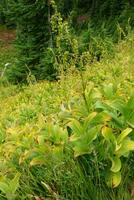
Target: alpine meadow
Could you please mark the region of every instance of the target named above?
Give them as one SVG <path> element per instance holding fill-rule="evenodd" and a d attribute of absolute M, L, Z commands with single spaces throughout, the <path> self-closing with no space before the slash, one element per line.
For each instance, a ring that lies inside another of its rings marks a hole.
<path fill-rule="evenodd" d="M 0 200 L 134 200 L 134 4 L 133 0 L 124 0 L 120 1 L 112 0 L 0 0 L 0 7 Z"/>

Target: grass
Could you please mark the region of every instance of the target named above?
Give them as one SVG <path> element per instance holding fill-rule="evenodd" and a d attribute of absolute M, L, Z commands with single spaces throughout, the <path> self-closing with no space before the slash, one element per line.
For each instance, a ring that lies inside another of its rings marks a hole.
<path fill-rule="evenodd" d="M 72 146 L 68 141 L 67 124 L 67 118 L 70 117 L 70 112 L 74 111 L 74 116 L 81 119 L 82 112 L 86 114 L 86 109 L 81 111 L 81 106 L 85 103 L 83 97 L 83 84 L 86 85 L 85 95 L 89 94 L 91 88 L 94 88 L 94 94 L 99 95 L 98 91 L 104 95 L 103 86 L 113 84 L 117 89 L 117 96 L 121 96 L 126 102 L 134 92 L 134 68 L 133 35 L 120 42 L 116 47 L 116 55 L 113 60 L 107 56 L 99 62 L 92 63 L 83 73 L 83 83 L 81 83 L 81 76 L 79 71 L 70 68 L 66 74 L 62 74 L 59 81 L 53 82 L 44 81 L 36 83 L 29 82 L 29 85 L 12 85 L 6 81 L 1 81 L 0 88 L 0 174 L 0 199 L 31 199 L 42 200 L 46 199 L 65 200 L 79 200 L 77 199 L 87 200 L 91 199 L 98 200 L 127 200 L 132 199 L 132 195 L 133 187 L 129 193 L 128 187 L 133 178 L 132 166 L 133 162 L 132 155 L 131 159 L 125 160 L 122 170 L 122 181 L 119 187 L 114 189 L 108 188 L 105 182 L 105 173 L 101 175 L 100 162 L 96 156 L 91 164 L 86 157 L 78 158 L 74 158 Z M 13 63 L 15 58 L 15 50 L 11 47 L 2 47 L 0 51 L 0 67 L 2 70 L 6 63 Z M 11 190 L 9 182 L 14 180 L 15 191 Z M 16 179 L 18 171 L 22 177 Z M 2 186 L 7 183 L 6 191 Z M 58 139 L 56 136 L 60 134 Z"/>

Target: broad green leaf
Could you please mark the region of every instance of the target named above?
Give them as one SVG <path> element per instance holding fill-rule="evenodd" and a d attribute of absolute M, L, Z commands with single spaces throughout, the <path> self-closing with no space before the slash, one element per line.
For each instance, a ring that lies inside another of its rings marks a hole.
<path fill-rule="evenodd" d="M 73 134 L 70 138 L 70 141 L 74 141 L 78 139 L 83 133 L 84 135 L 84 131 L 82 126 L 79 121 L 78 121 L 74 119 L 70 122 L 69 127 L 73 130 Z"/>
<path fill-rule="evenodd" d="M 109 142 L 111 142 L 115 144 L 116 144 L 116 139 L 113 133 L 111 128 L 105 126 L 105 127 L 102 128 L 102 134 L 106 141 L 107 140 Z"/>
<path fill-rule="evenodd" d="M 79 141 L 78 143 L 77 141 L 73 149 L 74 151 L 74 157 L 76 157 L 91 153 L 92 149 L 92 147 L 88 145 L 85 141 Z"/>
<path fill-rule="evenodd" d="M 89 128 L 84 134 L 82 138 L 82 140 L 85 140 L 87 144 L 91 144 L 93 140 L 94 141 L 97 137 L 99 132 L 100 132 L 101 126 L 97 125 L 99 126 L 92 127 L 94 128 Z"/>
<path fill-rule="evenodd" d="M 82 117 L 88 116 L 89 112 L 88 113 L 86 106 L 85 108 L 85 104 L 84 106 L 82 105 L 77 105 L 79 106 L 75 109 L 74 109 L 72 114 L 73 118 L 76 116 L 79 118 L 79 117 L 82 118 L 80 117 L 84 118 Z M 71 118 L 70 117 L 70 119 L 71 119 Z"/>
<path fill-rule="evenodd" d="M 95 109 L 101 109 L 102 111 L 105 110 L 109 110 L 109 106 L 106 106 L 108 105 L 100 101 L 97 101 L 95 104 Z"/>
<path fill-rule="evenodd" d="M 64 130 L 60 127 L 58 126 L 54 126 L 52 134 L 52 136 L 51 137 L 55 140 L 53 140 L 55 144 L 61 144 L 67 142 L 68 138 L 68 134 L 66 130 Z"/>
<path fill-rule="evenodd" d="M 57 157 L 62 158 L 63 154 L 64 147 L 61 145 L 57 146 L 53 146 L 55 147 L 51 148 L 51 154 L 53 154 L 53 156 L 59 158 Z"/>
<path fill-rule="evenodd" d="M 116 124 L 116 126 L 117 124 L 119 128 L 122 128 L 123 126 L 124 121 L 118 118 L 117 114 L 116 114 L 113 112 L 109 111 L 105 111 L 114 121 Z"/>
<path fill-rule="evenodd" d="M 63 129 L 57 125 L 54 125 L 50 123 L 51 124 L 47 124 L 46 131 L 45 129 L 44 135 L 44 139 L 52 142 L 55 144 L 61 144 L 67 142 L 68 138 L 68 134 L 66 130 Z M 43 139 L 43 138 L 41 138 L 41 142 Z"/>
<path fill-rule="evenodd" d="M 5 194 L 9 192 L 9 186 L 6 182 L 2 181 L 0 181 L 0 190 Z"/>
<path fill-rule="evenodd" d="M 114 93 L 113 88 L 113 84 L 111 83 L 109 84 L 104 86 L 104 93 L 107 98 L 110 99 L 113 97 Z"/>
<path fill-rule="evenodd" d="M 117 143 L 120 144 L 123 140 L 125 138 L 132 132 L 132 129 L 130 128 L 128 128 L 123 131 L 121 133 L 118 137 L 117 139 Z"/>
<path fill-rule="evenodd" d="M 90 113 L 88 117 L 85 119 L 84 126 L 84 130 L 85 132 L 88 127 L 93 118 L 97 115 L 97 112 L 94 112 Z"/>
<path fill-rule="evenodd" d="M 30 161 L 30 166 L 41 165 L 43 165 L 45 163 L 44 160 L 43 156 L 40 156 L 33 158 L 31 162 Z"/>
<path fill-rule="evenodd" d="M 112 166 L 110 170 L 111 170 L 111 171 L 116 173 L 116 172 L 120 171 L 121 167 L 121 162 L 120 158 L 119 158 L 115 156 L 116 157 L 111 158 L 112 164 Z"/>
<path fill-rule="evenodd" d="M 127 117 L 127 121 L 128 125 L 134 129 L 134 110 L 132 110 L 129 114 L 128 119 Z"/>
<path fill-rule="evenodd" d="M 19 181 L 21 174 L 19 173 L 17 173 L 14 178 L 10 181 L 10 190 L 13 195 L 19 186 Z"/>
<path fill-rule="evenodd" d="M 114 173 L 115 172 L 110 172 L 107 177 L 107 181 L 106 181 L 108 186 L 112 188 L 116 188 L 118 185 L 119 187 L 119 185 L 121 181 L 121 173 L 120 172 Z"/>
<path fill-rule="evenodd" d="M 72 116 L 73 115 L 69 112 L 71 111 L 66 111 L 68 110 L 64 111 L 61 111 L 58 116 L 59 116 L 60 119 L 69 120 Z"/>
<path fill-rule="evenodd" d="M 102 98 L 102 95 L 99 89 L 95 87 L 93 91 L 91 97 L 92 95 L 92 99 L 97 99 L 95 100 L 100 99 Z"/>
<path fill-rule="evenodd" d="M 86 132 L 84 134 L 82 137 L 80 137 L 78 141 L 74 142 L 74 153 L 75 157 L 85 154 L 91 153 L 92 149 L 92 142 L 96 139 L 100 129 L 100 126 L 95 126 L 97 127 L 94 127 L 90 129 Z"/>
<path fill-rule="evenodd" d="M 127 107 L 132 108 L 130 109 L 134 109 L 134 93 L 130 98 L 127 103 Z"/>
<path fill-rule="evenodd" d="M 134 151 L 134 141 L 128 139 L 124 139 L 120 148 L 115 152 L 117 156 L 118 154 L 119 158 L 120 156 L 124 156 L 125 155 L 131 151 Z"/>
<path fill-rule="evenodd" d="M 114 109 L 111 107 L 112 106 L 105 103 L 103 103 L 99 101 L 97 103 L 96 101 L 95 108 L 97 109 L 101 109 L 104 113 L 105 111 L 105 115 L 106 114 L 114 120 L 119 127 L 122 127 L 123 125 L 123 121 L 120 120 L 122 119 L 118 119 L 118 116 Z"/>
<path fill-rule="evenodd" d="M 2 144 L 3 140 L 4 142 L 5 136 L 4 132 L 1 127 L 0 128 L 0 144 Z"/>
<path fill-rule="evenodd" d="M 104 111 L 100 113 L 99 113 L 90 121 L 90 125 L 93 126 L 95 126 L 99 124 L 103 124 L 111 120 L 111 116 L 105 112 Z"/>
<path fill-rule="evenodd" d="M 124 108 L 126 105 L 124 101 L 116 99 L 116 100 L 111 103 L 110 102 L 110 107 L 113 109 L 118 111 L 123 114 L 124 112 Z"/>
<path fill-rule="evenodd" d="M 45 136 L 43 135 L 38 135 L 37 137 L 37 141 L 39 145 L 43 145 L 44 144 Z"/>

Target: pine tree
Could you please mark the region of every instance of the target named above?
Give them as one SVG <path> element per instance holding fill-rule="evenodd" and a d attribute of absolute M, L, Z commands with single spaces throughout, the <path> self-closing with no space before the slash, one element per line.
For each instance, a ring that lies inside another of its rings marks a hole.
<path fill-rule="evenodd" d="M 50 30 L 49 26 L 50 26 L 48 18 L 48 13 L 50 5 L 49 4 L 49 0 L 38 0 L 40 1 L 34 0 L 11 0 L 10 4 L 10 15 L 13 16 L 15 21 L 16 21 L 17 27 L 17 32 L 16 45 L 18 52 L 18 57 L 17 61 L 16 66 L 12 71 L 12 72 L 11 76 L 15 78 L 17 81 L 25 81 L 29 73 L 33 75 L 37 78 L 40 76 L 40 71 L 41 67 L 46 67 L 42 65 L 42 60 L 44 56 L 44 52 L 46 47 L 48 47 L 50 36 Z"/>
<path fill-rule="evenodd" d="M 0 23 L 3 24 L 6 22 L 6 19 L 4 11 L 7 9 L 7 1 L 5 0 L 1 0 L 0 5 Z"/>

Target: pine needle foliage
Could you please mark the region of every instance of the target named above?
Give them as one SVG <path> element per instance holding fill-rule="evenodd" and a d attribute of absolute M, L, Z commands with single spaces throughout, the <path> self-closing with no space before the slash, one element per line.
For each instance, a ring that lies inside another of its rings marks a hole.
<path fill-rule="evenodd" d="M 49 6 L 49 1 L 45 0 L 35 1 L 37 0 L 21 0 L 17 1 L 13 0 L 10 3 L 10 15 L 15 19 L 17 26 L 17 33 L 16 46 L 18 50 L 18 57 L 15 69 L 13 70 L 12 71 L 14 79 L 20 82 L 21 81 L 25 81 L 29 73 L 32 73 L 35 77 L 39 76 L 40 72 L 40 68 L 42 67 L 42 58 L 44 55 L 45 48 L 48 46 L 50 36 L 49 27 L 50 26 L 48 18 Z"/>

